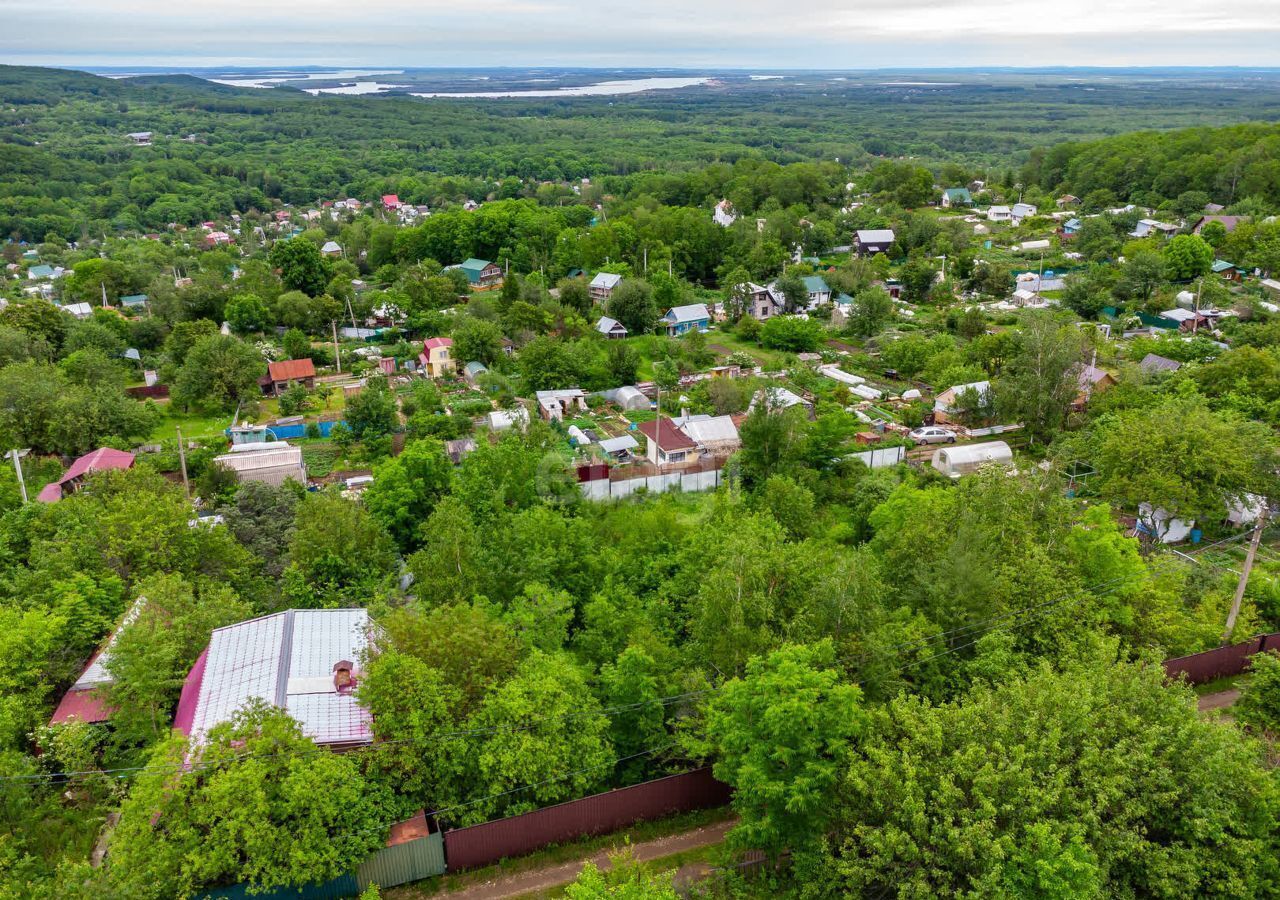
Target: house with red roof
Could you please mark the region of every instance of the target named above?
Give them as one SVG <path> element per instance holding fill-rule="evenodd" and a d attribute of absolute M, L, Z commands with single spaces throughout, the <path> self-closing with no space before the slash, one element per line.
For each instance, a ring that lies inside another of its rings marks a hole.
<path fill-rule="evenodd" d="M 697 458 L 697 444 L 669 418 L 664 417 L 652 421 L 640 423 L 637 428 L 647 438 L 646 458 L 656 465 L 672 465 L 683 464 Z"/>
<path fill-rule="evenodd" d="M 314 389 L 315 385 L 316 372 L 313 360 L 308 358 L 268 363 L 268 373 L 258 380 L 265 396 L 278 396 L 294 383 L 302 383 L 307 389 Z"/>
<path fill-rule="evenodd" d="M 124 470 L 133 467 L 135 454 L 110 448 L 100 448 L 75 460 L 60 479 L 45 486 L 40 492 L 37 498 L 40 502 L 52 503 L 79 489 L 86 477 L 93 472 L 108 470 Z"/>
<path fill-rule="evenodd" d="M 453 342 L 451 338 L 438 337 L 427 339 L 424 343 L 424 349 L 419 356 L 419 360 L 427 377 L 435 378 L 453 374 L 456 370 L 456 361 L 453 357 L 452 352 Z"/>
<path fill-rule="evenodd" d="M 381 199 L 385 209 L 390 210 L 397 210 L 402 206 L 401 202 L 396 194 L 382 195 Z"/>
<path fill-rule="evenodd" d="M 64 695 L 49 722 L 51 726 L 78 720 L 91 724 L 95 724 L 106 721 L 114 710 L 105 701 L 104 690 L 112 684 L 114 679 L 107 667 L 113 647 L 120 633 L 137 618 L 146 602 L 145 598 L 139 596 L 102 648 L 90 658 L 79 678 Z"/>

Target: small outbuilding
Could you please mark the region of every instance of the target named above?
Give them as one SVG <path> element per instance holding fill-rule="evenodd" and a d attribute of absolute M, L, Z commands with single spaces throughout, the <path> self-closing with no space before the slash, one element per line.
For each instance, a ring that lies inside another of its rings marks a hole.
<path fill-rule="evenodd" d="M 1011 467 L 1013 463 L 1012 449 L 1003 440 L 984 443 L 941 448 L 933 453 L 932 464 L 935 469 L 948 477 L 957 478 L 976 471 L 984 466 L 993 465 L 1004 467 Z"/>

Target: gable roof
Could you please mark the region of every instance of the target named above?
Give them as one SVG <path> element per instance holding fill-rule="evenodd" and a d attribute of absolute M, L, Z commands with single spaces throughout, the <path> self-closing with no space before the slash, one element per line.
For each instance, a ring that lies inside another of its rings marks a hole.
<path fill-rule="evenodd" d="M 670 308 L 662 318 L 674 323 L 693 322 L 710 319 L 710 313 L 706 304 L 693 304 Z"/>
<path fill-rule="evenodd" d="M 1151 373 L 1165 371 L 1175 371 L 1183 366 L 1180 362 L 1152 353 L 1148 353 L 1142 360 L 1139 365 L 1144 372 Z"/>
<path fill-rule="evenodd" d="M 433 337 L 424 341 L 424 351 L 435 349 L 453 347 L 453 339 L 446 337 Z"/>
<path fill-rule="evenodd" d="M 943 191 L 944 196 L 953 201 L 960 200 L 966 202 L 971 202 L 971 195 L 968 188 L 961 187 L 957 188 L 948 188 Z"/>
<path fill-rule="evenodd" d="M 304 733 L 318 744 L 368 743 L 372 740 L 370 712 L 358 704 L 354 693 L 339 693 L 333 685 L 333 668 L 338 661 L 358 661 L 368 643 L 369 619 L 366 609 L 317 609 L 285 611 L 213 630 L 208 647 L 184 687 L 175 726 L 187 728 L 193 743 L 201 743 L 211 728 L 230 719 L 249 699 L 258 698 L 283 709 L 300 722 Z"/>
<path fill-rule="evenodd" d="M 590 283 L 590 287 L 606 289 L 610 290 L 618 285 L 622 279 L 621 275 L 603 272 L 596 274 Z"/>
<path fill-rule="evenodd" d="M 884 244 L 893 243 L 896 238 L 892 229 L 867 229 L 865 230 L 859 230 L 855 232 L 857 239 L 859 243 Z"/>
<path fill-rule="evenodd" d="M 269 363 L 268 368 L 268 376 L 271 381 L 288 381 L 315 377 L 316 373 L 313 360 L 309 358 L 302 358 Z"/>
<path fill-rule="evenodd" d="M 659 419 L 641 423 L 637 426 L 638 430 L 665 452 L 683 450 L 696 449 L 696 444 L 692 439 L 677 427 L 671 419 L 664 417 Z"/>
<path fill-rule="evenodd" d="M 601 316 L 595 326 L 597 331 L 603 334 L 608 335 L 614 332 L 615 330 L 620 329 L 623 334 L 627 334 L 627 329 L 619 321 L 607 316 Z"/>
<path fill-rule="evenodd" d="M 830 293 L 830 288 L 823 278 L 819 275 L 810 275 L 803 278 L 806 289 L 809 293 Z"/>
<path fill-rule="evenodd" d="M 66 471 L 60 479 L 45 486 L 36 498 L 42 502 L 54 502 L 62 498 L 64 484 L 93 472 L 107 470 L 124 470 L 133 467 L 135 454 L 110 448 L 100 448 L 76 459 Z"/>
<path fill-rule="evenodd" d="M 458 266 L 465 271 L 479 273 L 489 266 L 494 264 L 489 261 L 475 258 L 469 258 Z"/>

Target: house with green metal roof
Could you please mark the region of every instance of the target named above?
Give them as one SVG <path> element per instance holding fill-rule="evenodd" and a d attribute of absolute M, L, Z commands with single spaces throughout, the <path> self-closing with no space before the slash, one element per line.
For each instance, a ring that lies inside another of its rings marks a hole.
<path fill-rule="evenodd" d="M 121 305 L 127 309 L 136 309 L 145 307 L 149 297 L 145 294 L 138 294 L 136 295 L 125 295 L 120 298 Z"/>
<path fill-rule="evenodd" d="M 1233 281 L 1238 281 L 1242 278 L 1244 274 L 1243 270 L 1231 262 L 1224 260 L 1215 260 L 1212 266 L 1212 272 L 1219 275 L 1228 280 Z"/>
<path fill-rule="evenodd" d="M 945 189 L 942 194 L 941 205 L 944 208 L 950 208 L 956 206 L 968 206 L 973 204 L 970 189 L 963 187 Z"/>
<path fill-rule="evenodd" d="M 818 275 L 811 275 L 803 278 L 809 300 L 809 307 L 813 308 L 831 302 L 832 293 L 831 289 L 822 277 Z"/>
<path fill-rule="evenodd" d="M 52 266 L 45 264 L 40 265 L 32 266 L 28 269 L 27 275 L 30 280 L 45 280 L 55 278 L 55 271 Z"/>
<path fill-rule="evenodd" d="M 501 268 L 494 263 L 485 260 L 470 258 L 457 266 L 467 277 L 469 285 L 475 290 L 485 290 L 500 287 L 503 282 L 503 274 Z"/>

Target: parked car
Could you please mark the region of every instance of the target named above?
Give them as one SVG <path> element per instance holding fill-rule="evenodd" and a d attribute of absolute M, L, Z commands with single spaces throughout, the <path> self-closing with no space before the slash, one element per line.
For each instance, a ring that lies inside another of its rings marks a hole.
<path fill-rule="evenodd" d="M 945 443 L 955 443 L 957 439 L 956 433 L 949 429 L 938 426 L 924 426 L 909 432 L 908 436 L 919 445 Z"/>

